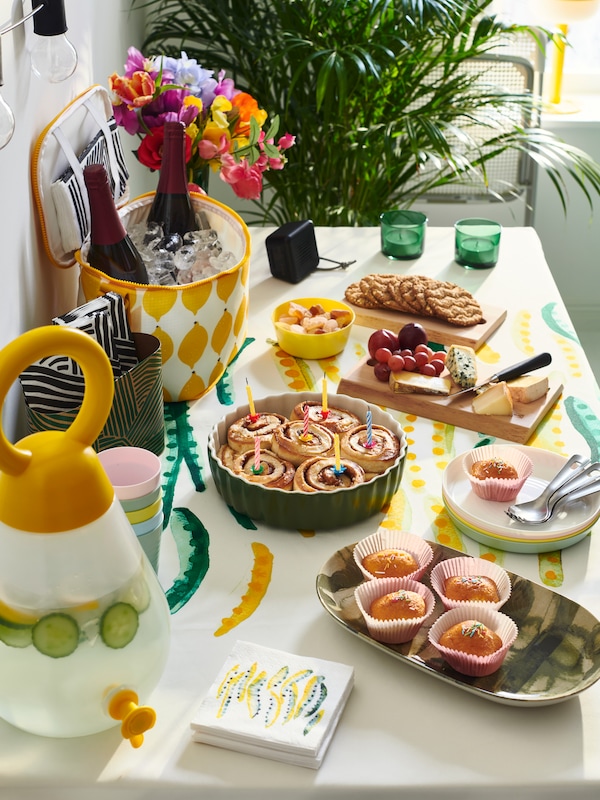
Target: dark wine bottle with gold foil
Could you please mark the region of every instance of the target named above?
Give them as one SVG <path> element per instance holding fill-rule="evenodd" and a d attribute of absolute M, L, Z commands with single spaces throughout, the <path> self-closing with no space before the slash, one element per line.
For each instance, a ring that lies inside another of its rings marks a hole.
<path fill-rule="evenodd" d="M 182 122 L 167 122 L 164 126 L 162 161 L 157 189 L 148 217 L 148 223 L 160 224 L 166 237 L 175 234 L 183 235 L 189 231 L 198 230 L 198 224 L 188 188 L 185 155 L 185 128 Z"/>
<path fill-rule="evenodd" d="M 91 266 L 113 278 L 141 284 L 148 284 L 149 280 L 144 261 L 130 238 L 117 211 L 104 166 L 97 163 L 84 168 L 84 179 L 87 189 L 90 207 L 91 224 L 90 235 L 90 244 L 87 260 Z"/>

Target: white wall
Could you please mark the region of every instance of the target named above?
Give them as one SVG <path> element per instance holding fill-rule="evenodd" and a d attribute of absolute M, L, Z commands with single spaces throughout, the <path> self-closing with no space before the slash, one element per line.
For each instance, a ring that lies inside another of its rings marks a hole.
<path fill-rule="evenodd" d="M 0 151 L 0 272 L 0 348 L 26 330 L 50 322 L 52 316 L 74 307 L 77 296 L 77 269 L 60 270 L 51 265 L 44 252 L 38 228 L 30 181 L 30 159 L 37 136 L 68 102 L 95 82 L 106 84 L 106 77 L 114 70 L 121 70 L 129 44 L 140 44 L 141 15 L 129 16 L 129 0 L 65 0 L 69 30 L 68 37 L 79 53 L 79 64 L 74 76 L 61 84 L 51 84 L 35 76 L 30 69 L 29 51 L 34 34 L 31 21 L 2 37 L 4 85 L 0 91 L 14 113 L 16 124 L 14 136 L 7 146 Z M 19 423 L 20 389 L 15 386 L 3 408 L 3 426 L 9 440 L 23 433 Z M 0 0 L 0 29 L 18 20 L 31 11 L 31 0 Z"/>
<path fill-rule="evenodd" d="M 565 215 L 548 177 L 542 174 L 539 179 L 536 195 L 535 227 L 542 241 L 545 255 L 576 328 L 600 331 L 600 199 L 595 198 L 593 215 L 583 194 L 573 181 L 568 183 L 568 213 Z M 600 163 L 600 97 L 594 102 L 595 110 L 591 116 L 561 117 L 545 120 L 545 125 L 568 143 L 584 150 Z"/>

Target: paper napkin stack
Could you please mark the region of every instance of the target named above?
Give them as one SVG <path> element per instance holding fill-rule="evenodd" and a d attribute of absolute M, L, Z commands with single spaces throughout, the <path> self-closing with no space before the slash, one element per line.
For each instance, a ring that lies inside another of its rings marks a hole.
<path fill-rule="evenodd" d="M 263 757 L 317 769 L 321 764 L 353 685 L 354 671 L 352 667 L 340 663 L 296 655 L 238 640 L 191 724 L 194 740 Z"/>

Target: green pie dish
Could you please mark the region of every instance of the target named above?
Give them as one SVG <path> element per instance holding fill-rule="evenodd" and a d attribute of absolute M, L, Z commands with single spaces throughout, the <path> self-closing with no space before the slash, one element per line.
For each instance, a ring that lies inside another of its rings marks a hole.
<path fill-rule="evenodd" d="M 367 409 L 371 408 L 373 425 L 381 425 L 396 435 L 400 443 L 400 451 L 395 463 L 384 472 L 367 482 L 348 488 L 342 488 L 326 492 L 309 493 L 272 488 L 248 482 L 223 465 L 217 455 L 220 447 L 227 442 L 227 431 L 232 424 L 249 413 L 249 405 L 242 406 L 223 417 L 211 430 L 208 440 L 208 456 L 210 468 L 217 489 L 224 501 L 238 513 L 277 528 L 288 530 L 328 530 L 346 527 L 379 513 L 391 500 L 400 485 L 406 458 L 406 437 L 400 424 L 388 413 L 359 399 L 341 395 L 333 395 L 328 405 L 354 412 L 364 424 Z M 256 412 L 269 412 L 281 414 L 288 418 L 296 404 L 306 401 L 321 402 L 322 394 L 305 392 L 270 396 L 254 401 Z"/>

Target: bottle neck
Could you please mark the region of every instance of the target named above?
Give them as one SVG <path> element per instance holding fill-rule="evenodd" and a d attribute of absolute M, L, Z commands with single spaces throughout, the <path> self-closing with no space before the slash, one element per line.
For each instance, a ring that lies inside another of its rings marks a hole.
<path fill-rule="evenodd" d="M 186 194 L 188 190 L 187 185 L 187 177 L 185 155 L 185 131 L 183 123 L 166 123 L 164 127 L 164 137 L 161 170 L 156 193 L 169 194 Z"/>

